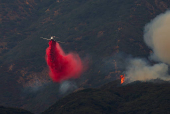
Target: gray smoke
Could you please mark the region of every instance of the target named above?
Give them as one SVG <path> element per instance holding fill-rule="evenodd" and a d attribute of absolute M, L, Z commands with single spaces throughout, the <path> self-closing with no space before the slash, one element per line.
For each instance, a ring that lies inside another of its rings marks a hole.
<path fill-rule="evenodd" d="M 77 87 L 76 83 L 75 83 L 71 81 L 65 81 L 61 83 L 60 88 L 59 90 L 61 94 L 65 94 L 71 92 L 76 89 L 77 89 Z"/>

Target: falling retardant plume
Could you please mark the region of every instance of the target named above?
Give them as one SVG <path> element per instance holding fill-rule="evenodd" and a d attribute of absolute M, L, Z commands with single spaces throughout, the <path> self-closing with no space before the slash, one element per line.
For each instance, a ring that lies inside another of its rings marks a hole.
<path fill-rule="evenodd" d="M 153 60 L 170 64 L 170 33 L 170 11 L 166 11 L 166 12 L 161 14 L 156 17 L 149 23 L 145 26 L 144 31 L 144 40 L 147 45 L 153 50 L 153 52 L 150 57 Z"/>
<path fill-rule="evenodd" d="M 156 64 L 152 66 L 148 63 L 149 62 L 143 59 L 139 59 L 139 58 L 137 59 L 133 59 L 129 60 L 129 65 L 127 67 L 125 74 L 125 79 L 127 83 L 133 82 L 136 81 L 148 81 L 152 79 L 157 79 L 168 80 L 166 81 L 170 80 L 170 76 L 168 74 L 168 65 L 167 65 L 164 63 L 162 63 Z"/>
<path fill-rule="evenodd" d="M 83 65 L 81 60 L 78 54 L 71 53 L 67 54 L 66 55 L 60 46 L 59 43 L 53 40 L 50 40 L 49 42 L 49 46 L 46 50 L 46 60 L 49 67 L 49 74 L 53 81 L 57 82 L 61 82 L 68 79 L 73 78 L 78 78 L 81 74 L 83 69 Z"/>

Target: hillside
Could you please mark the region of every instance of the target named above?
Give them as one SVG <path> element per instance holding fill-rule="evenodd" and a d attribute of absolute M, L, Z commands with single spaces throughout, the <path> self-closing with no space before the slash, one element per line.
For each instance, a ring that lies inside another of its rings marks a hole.
<path fill-rule="evenodd" d="M 170 109 L 170 99 L 169 95 L 170 93 L 169 89 L 170 87 L 170 83 L 168 82 L 163 81 L 159 80 L 153 80 L 149 82 L 134 82 L 130 84 L 125 85 L 121 85 L 119 84 L 119 80 L 117 80 L 104 85 L 99 88 L 90 88 L 78 91 L 76 91 L 64 97 L 48 108 L 48 109 L 41 113 L 42 114 L 80 114 L 78 113 L 87 114 L 104 114 L 108 114 L 112 113 L 117 114 L 122 114 L 126 113 L 131 114 L 141 114 L 145 113 L 147 114 L 151 113 L 158 114 L 162 113 L 166 114 L 170 112 L 169 107 Z M 2 107 L 1 105 L 0 109 L 1 113 L 4 114 L 8 113 L 13 114 L 23 113 L 24 114 L 31 114 L 31 113 L 22 109 L 16 108 L 10 108 Z"/>
<path fill-rule="evenodd" d="M 148 57 L 151 50 L 143 43 L 143 27 L 152 19 L 159 14 L 165 11 L 169 8 L 170 0 L 149 0 L 151 1 L 143 0 L 130 0 L 126 1 L 122 0 L 116 0 L 112 1 L 108 0 L 84 0 L 86 1 L 76 0 L 72 1 L 68 0 L 28 0 L 24 1 L 20 0 L 15 1 L 1 0 L 1 6 L 0 10 L 2 13 L 0 16 L 0 37 L 0 80 L 1 85 L 0 88 L 0 99 L 1 103 L 0 105 L 14 107 L 20 107 L 31 111 L 32 112 L 39 113 L 54 103 L 62 97 L 76 89 L 79 89 L 93 87 L 98 87 L 119 78 L 119 76 L 124 70 L 125 58 L 129 56 L 140 57 Z M 45 50 L 48 45 L 47 41 L 40 39 L 41 36 L 45 37 L 49 37 L 52 35 L 57 36 L 59 41 L 64 41 L 65 43 L 60 45 L 67 52 L 77 52 L 84 61 L 85 63 L 89 63 L 88 68 L 79 79 L 69 81 L 76 83 L 74 84 L 77 86 L 72 88 L 67 92 L 64 95 L 60 93 L 60 84 L 52 82 L 48 75 L 48 68 L 45 61 Z"/>
<path fill-rule="evenodd" d="M 116 85 L 117 81 L 114 81 L 100 88 L 94 89 L 87 89 L 76 92 L 69 95 L 61 99 L 41 114 L 78 114 L 82 113 L 83 114 L 113 114 L 111 113 L 118 114 L 122 114 L 126 113 L 131 114 L 150 114 L 148 113 L 155 114 L 167 114 L 170 112 L 169 107 L 170 109 L 170 99 L 169 95 L 170 93 L 169 89 L 170 87 L 170 83 L 164 82 L 159 83 L 149 82 L 142 83 L 140 82 L 136 82 L 123 86 L 119 85 Z"/>

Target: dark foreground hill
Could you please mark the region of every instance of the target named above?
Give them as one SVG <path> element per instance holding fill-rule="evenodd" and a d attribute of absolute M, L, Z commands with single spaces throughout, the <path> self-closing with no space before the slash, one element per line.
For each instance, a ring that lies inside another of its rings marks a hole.
<path fill-rule="evenodd" d="M 170 83 L 158 80 L 154 80 L 151 82 L 135 82 L 125 85 L 120 85 L 119 83 L 119 79 L 118 81 L 114 81 L 107 84 L 99 88 L 90 88 L 74 92 L 64 97 L 58 101 L 42 113 L 40 114 L 114 114 L 126 114 L 124 113 L 133 114 L 169 114 L 170 112 Z M 0 108 L 0 112 L 3 114 L 31 114 L 31 113 L 22 109 L 12 108 L 6 108 L 1 106 Z"/>
<path fill-rule="evenodd" d="M 77 88 L 99 87 L 103 84 L 117 79 L 124 69 L 124 63 L 122 62 L 126 58 L 115 58 L 115 55 L 121 52 L 126 53 L 123 57 L 127 57 L 128 54 L 137 57 L 147 57 L 151 50 L 143 43 L 143 27 L 152 19 L 159 14 L 165 11 L 169 8 L 170 2 L 169 0 L 93 0 L 76 0 L 72 1 L 68 0 L 17 0 L 13 1 L 9 0 L 0 0 L 0 10 L 2 13 L 0 16 L 0 69 L 0 105 L 14 107 L 14 106 L 23 108 L 31 111 L 32 112 L 39 113 L 56 102 L 62 95 L 60 95 L 59 88 L 60 84 L 56 84 L 52 83 L 48 76 L 48 68 L 45 61 L 45 50 L 48 45 L 47 41 L 41 40 L 40 37 L 49 37 L 52 35 L 59 37 L 57 40 L 66 42 L 60 46 L 67 52 L 77 52 L 83 60 L 88 60 L 89 64 L 88 69 L 80 78 L 81 79 L 74 80 Z"/>
<path fill-rule="evenodd" d="M 127 85 L 123 85 L 115 84 L 119 82 L 114 81 L 100 88 L 96 89 L 87 89 L 76 92 L 69 95 L 61 99 L 41 114 L 95 114 L 126 114 L 124 113 L 133 114 L 169 114 L 170 112 L 170 83 L 166 82 L 157 83 L 149 82 L 135 82 Z"/>
<path fill-rule="evenodd" d="M 0 107 L 0 114 L 34 114 L 30 112 L 23 109 L 15 108 L 9 108 L 1 106 Z"/>

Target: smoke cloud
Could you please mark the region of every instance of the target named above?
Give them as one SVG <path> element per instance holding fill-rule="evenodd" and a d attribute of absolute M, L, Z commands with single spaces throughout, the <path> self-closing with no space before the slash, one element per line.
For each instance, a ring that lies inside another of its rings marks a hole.
<path fill-rule="evenodd" d="M 170 80 L 170 78 L 168 74 L 168 65 L 167 65 L 164 63 L 162 63 L 156 64 L 152 66 L 148 63 L 149 62 L 143 59 L 139 59 L 140 58 L 136 59 L 131 59 L 129 62 L 129 66 L 128 64 L 127 69 L 125 73 L 126 76 L 125 79 L 127 83 L 139 80 L 140 81 L 148 81 L 152 79 L 159 79 L 157 78 L 164 80 Z"/>
<path fill-rule="evenodd" d="M 127 83 L 139 80 L 140 81 L 147 81 L 153 79 L 160 79 L 168 81 L 170 80 L 170 77 L 168 73 L 168 64 L 170 65 L 170 23 L 170 11 L 166 11 L 166 12 L 161 14 L 156 17 L 149 23 L 144 27 L 144 40 L 147 46 L 153 50 L 153 52 L 149 57 L 149 59 L 159 62 L 158 64 L 151 65 L 150 66 L 149 61 L 142 59 L 131 59 L 128 64 L 125 73 L 125 82 Z"/>
<path fill-rule="evenodd" d="M 166 11 L 165 13 L 159 15 L 153 19 L 150 23 L 145 26 L 144 31 L 144 40 L 147 45 L 153 50 L 153 52 L 150 57 L 153 60 L 170 64 L 170 33 L 170 11 Z"/>

